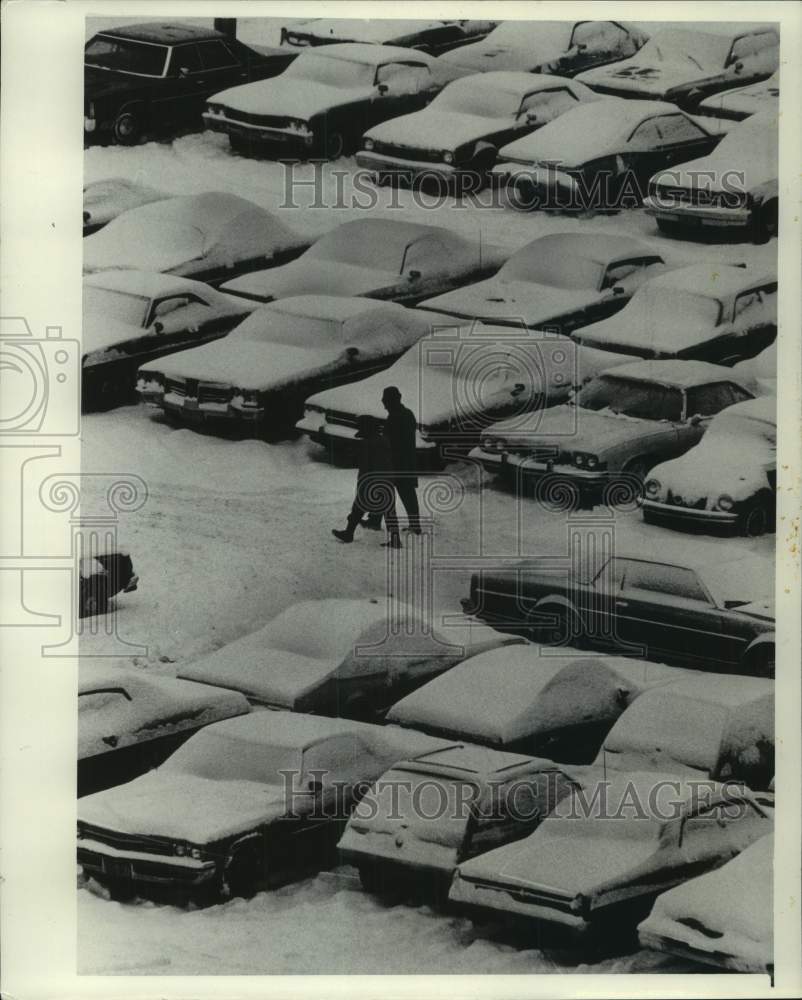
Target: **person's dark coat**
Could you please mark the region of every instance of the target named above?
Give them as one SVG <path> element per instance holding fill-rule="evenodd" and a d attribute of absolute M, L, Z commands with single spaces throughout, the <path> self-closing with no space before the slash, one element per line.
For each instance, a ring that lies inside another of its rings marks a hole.
<path fill-rule="evenodd" d="M 413 412 L 399 402 L 388 414 L 385 424 L 385 435 L 389 440 L 392 457 L 392 473 L 401 476 L 417 487 L 417 479 L 414 475 L 417 471 L 416 434 L 416 420 Z"/>

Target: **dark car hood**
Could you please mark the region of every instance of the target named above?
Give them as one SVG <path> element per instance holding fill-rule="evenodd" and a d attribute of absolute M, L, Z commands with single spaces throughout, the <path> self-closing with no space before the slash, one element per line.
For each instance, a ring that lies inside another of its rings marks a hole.
<path fill-rule="evenodd" d="M 86 102 L 106 97 L 112 97 L 124 94 L 128 95 L 134 92 L 144 92 L 152 88 L 155 78 L 149 78 L 137 77 L 108 70 L 100 70 L 84 65 L 84 98 Z"/>

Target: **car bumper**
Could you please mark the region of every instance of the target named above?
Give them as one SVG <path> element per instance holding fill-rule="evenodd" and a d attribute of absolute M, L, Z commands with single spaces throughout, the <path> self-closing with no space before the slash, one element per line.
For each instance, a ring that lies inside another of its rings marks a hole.
<path fill-rule="evenodd" d="M 480 462 L 486 471 L 499 474 L 505 471 L 516 472 L 520 470 L 519 474 L 528 478 L 537 479 L 552 475 L 574 483 L 582 490 L 593 490 L 601 488 L 608 479 L 608 474 L 606 470 L 593 471 L 580 469 L 570 466 L 556 466 L 535 460 L 527 456 L 506 452 L 488 452 L 479 446 L 469 452 L 469 458 Z"/>
<path fill-rule="evenodd" d="M 670 526 L 686 527 L 691 526 L 703 526 L 720 529 L 727 531 L 732 531 L 737 523 L 738 515 L 733 511 L 726 512 L 686 507 L 644 499 L 642 506 L 645 520 L 649 523 Z"/>
<path fill-rule="evenodd" d="M 165 393 L 154 390 L 139 390 L 139 395 L 142 402 L 160 407 L 169 413 L 189 423 L 202 423 L 208 421 L 218 421 L 243 422 L 249 424 L 259 423 L 266 414 L 263 406 L 238 406 L 228 402 L 200 402 L 192 398 L 185 397 L 172 393 Z"/>
<path fill-rule="evenodd" d="M 700 227 L 735 228 L 745 227 L 750 224 L 751 214 L 747 208 L 725 208 L 686 204 L 679 202 L 658 201 L 650 196 L 644 199 L 643 206 L 647 214 L 665 221 L 684 223 Z"/>
<path fill-rule="evenodd" d="M 313 442 L 326 446 L 341 447 L 357 446 L 360 442 L 357 436 L 357 430 L 355 426 L 326 422 L 322 416 L 308 414 L 296 423 L 296 429 L 308 435 Z M 417 434 L 416 443 L 416 450 L 420 453 L 428 453 L 437 448 L 437 442 L 425 440 Z"/>
<path fill-rule="evenodd" d="M 559 925 L 579 934 L 587 932 L 590 925 L 582 916 L 538 902 L 522 900 L 518 894 L 501 885 L 483 884 L 455 876 L 448 896 L 451 901 L 486 909 L 496 910 Z"/>
<path fill-rule="evenodd" d="M 254 123 L 249 123 L 231 119 L 224 115 L 214 115 L 204 111 L 202 117 L 207 128 L 211 130 L 250 139 L 258 142 L 275 143 L 305 147 L 311 146 L 314 142 L 314 136 L 312 132 L 300 132 L 295 130 L 270 127 Z"/>
<path fill-rule="evenodd" d="M 362 151 L 357 154 L 356 159 L 358 166 L 386 175 L 391 174 L 418 177 L 424 175 L 436 176 L 448 179 L 453 178 L 459 170 L 452 164 L 396 158 L 389 155 L 366 151 Z"/>
<path fill-rule="evenodd" d="M 89 839 L 78 840 L 77 860 L 88 874 L 98 878 L 100 882 L 114 879 L 154 885 L 191 887 L 202 885 L 214 879 L 217 873 L 217 866 L 215 862 L 176 856 L 167 856 L 120 850 L 103 843 Z"/>
<path fill-rule="evenodd" d="M 689 960 L 729 971 L 761 973 L 765 974 L 769 970 L 767 965 L 756 961 L 713 949 L 698 948 L 686 942 L 678 940 L 669 936 L 642 929 L 638 934 L 641 947 L 670 954 L 685 960 Z"/>

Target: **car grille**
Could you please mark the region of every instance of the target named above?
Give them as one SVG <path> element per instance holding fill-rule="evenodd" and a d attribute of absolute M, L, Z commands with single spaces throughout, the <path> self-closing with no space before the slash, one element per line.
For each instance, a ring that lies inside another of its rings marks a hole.
<path fill-rule="evenodd" d="M 682 495 L 676 495 L 669 489 L 667 492 L 667 503 L 676 506 L 680 506 L 689 509 L 694 509 L 705 510 L 707 497 L 703 497 L 693 503 L 689 503 L 683 499 Z"/>
<path fill-rule="evenodd" d="M 262 126 L 266 128 L 287 129 L 290 125 L 293 119 L 285 116 L 277 116 L 263 115 L 236 110 L 226 107 L 224 110 L 226 118 L 231 121 Z"/>
<path fill-rule="evenodd" d="M 357 416 L 354 414 L 338 411 L 326 411 L 326 422 L 353 427 L 357 427 Z"/>
<path fill-rule="evenodd" d="M 183 396 L 187 396 L 186 381 L 183 379 L 176 379 L 167 377 L 165 384 L 165 392 L 176 395 Z"/>
<path fill-rule="evenodd" d="M 171 841 L 167 839 L 138 835 L 132 835 L 109 830 L 91 825 L 81 825 L 84 838 L 90 839 L 107 845 L 118 850 L 173 856 L 173 846 Z"/>
<path fill-rule="evenodd" d="M 372 152 L 384 154 L 397 159 L 415 161 L 433 162 L 442 163 L 442 152 L 426 148 L 401 146 L 384 142 L 374 141 Z"/>
<path fill-rule="evenodd" d="M 688 188 L 659 185 L 656 189 L 655 194 L 660 199 L 672 200 L 680 204 L 696 205 L 702 207 L 714 207 L 735 208 L 740 207 L 744 204 L 745 196 L 738 192 L 718 192 L 696 187 Z"/>
<path fill-rule="evenodd" d="M 198 398 L 200 403 L 226 403 L 230 400 L 232 393 L 231 387 L 223 384 L 209 384 L 199 383 Z"/>
<path fill-rule="evenodd" d="M 514 900 L 527 904 L 541 904 L 560 911 L 571 912 L 572 897 L 543 889 L 525 888 L 512 887 L 504 884 L 481 879 L 466 879 L 465 882 L 471 882 L 480 888 L 504 893 Z"/>

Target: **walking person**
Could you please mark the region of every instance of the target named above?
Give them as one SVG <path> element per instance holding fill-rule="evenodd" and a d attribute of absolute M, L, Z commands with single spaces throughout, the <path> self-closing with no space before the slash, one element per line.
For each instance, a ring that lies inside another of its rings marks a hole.
<path fill-rule="evenodd" d="M 392 481 L 409 519 L 407 530 L 421 535 L 419 507 L 417 492 L 417 458 L 416 439 L 417 423 L 414 413 L 402 403 L 401 393 L 397 387 L 389 386 L 383 391 L 382 402 L 388 414 L 385 425 L 385 433 L 389 439 L 392 463 L 391 468 Z"/>
<path fill-rule="evenodd" d="M 357 482 L 355 497 L 344 529 L 332 529 L 332 533 L 340 542 L 349 543 L 353 541 L 356 527 L 360 526 L 380 530 L 383 517 L 386 522 L 391 544 L 393 537 L 397 538 L 400 544 L 394 497 L 394 487 L 390 474 L 392 462 L 389 440 L 383 436 L 380 421 L 364 414 L 357 419 L 357 438 L 360 442 Z"/>

